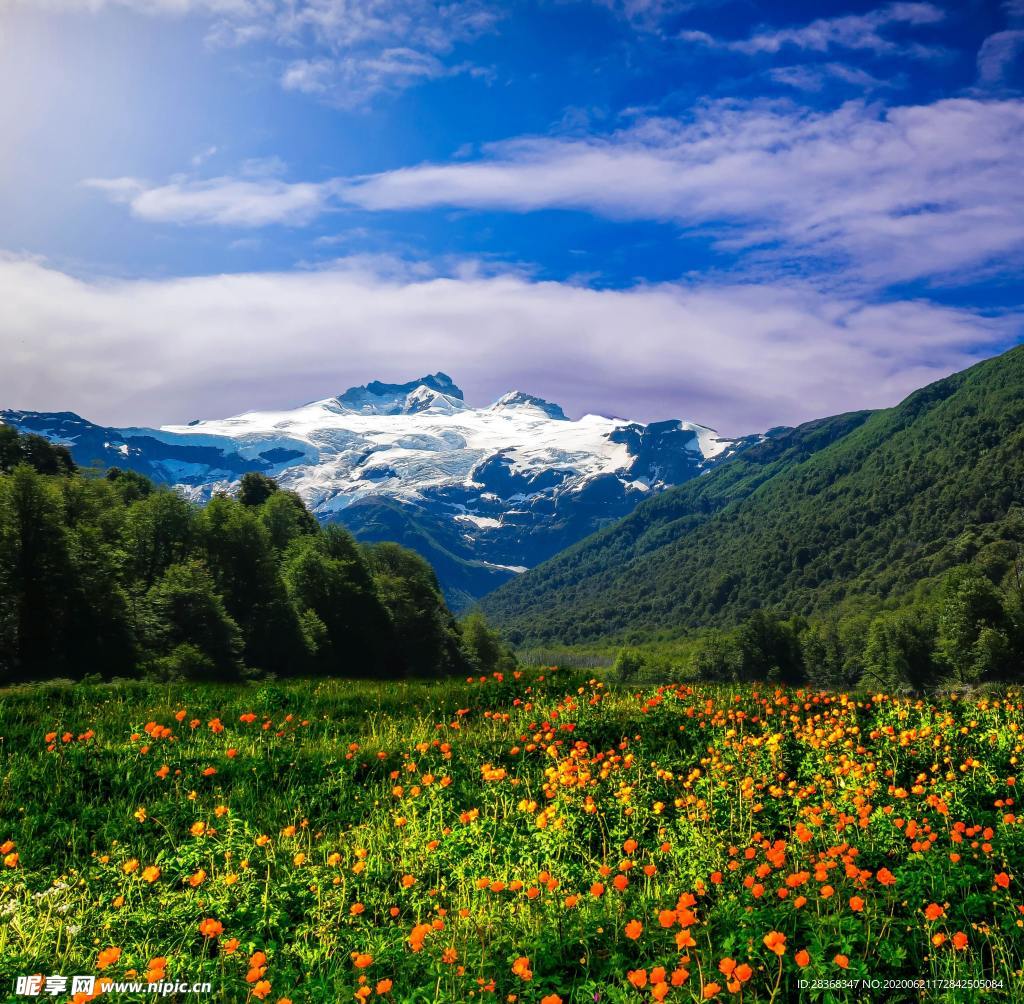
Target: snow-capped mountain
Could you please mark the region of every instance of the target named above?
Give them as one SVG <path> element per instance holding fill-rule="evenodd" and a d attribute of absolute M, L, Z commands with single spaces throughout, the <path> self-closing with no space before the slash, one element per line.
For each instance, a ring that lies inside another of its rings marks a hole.
<path fill-rule="evenodd" d="M 440 372 L 402 384 L 371 383 L 290 411 L 252 412 L 225 419 L 197 421 L 177 427 L 112 429 L 94 425 L 72 413 L 0 412 L 0 421 L 68 445 L 77 463 L 132 468 L 201 502 L 217 491 L 230 491 L 246 471 L 260 471 L 300 494 L 319 519 L 343 523 L 362 539 L 394 539 L 423 553 L 433 564 L 451 601 L 461 606 L 630 510 L 653 492 L 686 481 L 762 437 L 726 440 L 707 427 L 676 419 L 647 425 L 590 414 L 570 421 L 559 406 L 515 390 L 487 407 L 471 408 L 449 376 Z"/>

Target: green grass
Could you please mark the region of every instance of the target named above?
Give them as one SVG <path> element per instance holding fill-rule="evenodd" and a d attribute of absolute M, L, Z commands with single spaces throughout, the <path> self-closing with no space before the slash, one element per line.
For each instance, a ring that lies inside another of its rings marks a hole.
<path fill-rule="evenodd" d="M 1020 695 L 929 703 L 717 687 L 616 690 L 564 672 L 533 671 L 514 677 L 432 684 L 307 681 L 230 686 L 124 684 L 24 687 L 0 692 L 0 845 L 10 841 L 0 879 L 0 1000 L 18 975 L 90 973 L 120 979 L 164 957 L 166 980 L 211 981 L 214 1001 L 247 1001 L 257 991 L 270 1001 L 424 1001 L 613 1002 L 699 999 L 717 983 L 719 999 L 793 1000 L 798 978 L 993 978 L 1003 985 L 990 999 L 1022 998 L 1024 831 L 1015 802 L 1024 713 Z M 733 994 L 719 964 L 729 959 L 751 970 Z M 855 1000 L 865 995 L 833 989 L 807 999 Z M 786 935 L 782 956 L 764 943 L 769 931 Z M 217 938 L 199 933 L 206 918 L 224 925 Z M 100 952 L 120 948 L 117 960 L 99 971 Z M 925 999 L 981 1000 L 976 990 Z M 111 1000 L 151 999 L 111 992 Z"/>

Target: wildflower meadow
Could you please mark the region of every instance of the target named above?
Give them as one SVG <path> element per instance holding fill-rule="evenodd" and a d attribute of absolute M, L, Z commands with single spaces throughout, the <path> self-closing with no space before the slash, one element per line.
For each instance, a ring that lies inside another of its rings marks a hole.
<path fill-rule="evenodd" d="M 1019 810 L 1016 777 L 1024 741 L 1024 696 L 1018 693 L 921 699 L 760 687 L 666 686 L 618 687 L 547 668 L 440 683 L 287 682 L 234 686 L 136 683 L 13 688 L 0 695 L 0 984 L 8 994 L 24 974 L 92 974 L 96 989 L 48 999 L 152 1000 L 154 994 L 117 990 L 121 980 L 209 982 L 209 994 L 178 994 L 174 999 L 305 1004 L 309 1002 L 569 1002 L 1024 999 L 1024 819 Z"/>

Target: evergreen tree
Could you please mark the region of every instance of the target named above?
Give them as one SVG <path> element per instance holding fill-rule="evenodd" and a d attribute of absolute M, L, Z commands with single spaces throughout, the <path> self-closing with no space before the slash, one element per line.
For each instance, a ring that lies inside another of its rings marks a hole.
<path fill-rule="evenodd" d="M 612 670 L 615 679 L 622 683 L 627 683 L 637 679 L 644 665 L 644 661 L 639 652 L 634 649 L 622 648 L 617 654 Z"/>
<path fill-rule="evenodd" d="M 126 512 L 124 531 L 124 543 L 128 573 L 138 592 L 147 592 L 171 565 L 183 562 L 192 552 L 197 543 L 195 509 L 178 495 L 165 489 L 144 495 L 131 505 Z"/>
<path fill-rule="evenodd" d="M 823 689 L 842 690 L 852 686 L 856 679 L 850 679 L 846 669 L 846 656 L 840 633 L 839 620 L 835 617 L 830 617 L 823 621 L 808 625 L 800 638 L 806 674 L 812 686 Z"/>
<path fill-rule="evenodd" d="M 475 611 L 466 616 L 461 623 L 463 648 L 471 665 L 476 672 L 488 674 L 497 671 L 507 671 L 515 667 L 515 658 L 495 629 L 491 627 L 482 613 Z"/>
<path fill-rule="evenodd" d="M 291 543 L 284 561 L 284 578 L 293 601 L 308 625 L 310 613 L 323 625 L 323 641 L 314 661 L 319 672 L 351 676 L 395 675 L 403 670 L 393 653 L 393 627 L 387 611 L 378 594 L 368 567 L 351 536 L 341 528 L 332 526 L 317 535 L 300 537 Z"/>
<path fill-rule="evenodd" d="M 248 472 L 242 475 L 237 498 L 241 504 L 248 507 L 259 507 L 278 491 L 278 486 L 275 480 L 257 472 Z"/>
<path fill-rule="evenodd" d="M 4 557 L 8 565 L 5 576 L 13 598 L 16 645 L 9 670 L 10 677 L 16 679 L 38 679 L 65 674 L 73 650 L 66 635 L 67 599 L 76 587 L 66 531 L 63 524 L 59 490 L 29 466 L 22 463 L 3 481 L 0 508 L 5 513 L 0 521 L 5 527 Z"/>
<path fill-rule="evenodd" d="M 147 594 L 143 619 L 143 630 L 148 649 L 153 653 L 151 668 L 159 675 L 169 678 L 202 679 L 237 679 L 241 673 L 242 638 L 238 626 L 230 616 L 210 573 L 200 561 L 194 560 L 170 566 Z"/>
<path fill-rule="evenodd" d="M 393 649 L 389 655 L 394 665 L 401 667 L 402 672 L 417 675 L 439 675 L 463 669 L 464 659 L 458 627 L 454 618 L 447 609 L 434 571 L 422 557 L 396 544 L 386 542 L 366 546 L 363 551 L 380 599 L 389 616 L 392 627 Z"/>
<path fill-rule="evenodd" d="M 113 467 L 106 470 L 105 479 L 113 485 L 124 503 L 131 503 L 150 496 L 155 490 L 153 483 L 137 472 Z"/>
<path fill-rule="evenodd" d="M 936 654 L 939 661 L 946 667 L 953 682 L 968 684 L 999 676 L 1007 669 L 1005 662 L 1011 650 L 1006 630 L 1006 618 L 1000 596 L 994 585 L 976 568 L 965 566 L 953 570 L 947 575 L 939 596 Z"/>
<path fill-rule="evenodd" d="M 694 653 L 692 671 L 697 678 L 710 681 L 729 681 L 737 679 L 742 671 L 743 654 L 733 635 L 718 629 L 710 629 L 701 636 Z"/>
<path fill-rule="evenodd" d="M 270 494 L 259 509 L 259 519 L 268 532 L 272 545 L 279 554 L 283 553 L 294 540 L 301 536 L 316 534 L 320 526 L 296 493 L 280 490 Z"/>
<path fill-rule="evenodd" d="M 199 523 L 205 557 L 228 611 L 241 630 L 244 638 L 244 661 L 251 668 L 278 674 L 300 671 L 305 661 L 304 638 L 295 608 L 291 604 L 271 542 L 270 534 L 251 508 L 225 496 L 218 496 L 211 500 L 200 516 Z"/>
<path fill-rule="evenodd" d="M 882 613 L 872 621 L 865 646 L 862 685 L 871 689 L 892 692 L 919 691 L 936 679 L 932 659 L 933 633 L 922 611 Z"/>

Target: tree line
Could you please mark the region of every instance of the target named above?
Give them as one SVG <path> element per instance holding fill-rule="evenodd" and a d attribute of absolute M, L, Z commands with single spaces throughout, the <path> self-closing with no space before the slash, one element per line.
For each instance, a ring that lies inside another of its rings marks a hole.
<path fill-rule="evenodd" d="M 515 662 L 509 650 L 479 614 L 458 622 L 447 608 L 431 567 L 416 554 L 391 542 L 360 546 L 344 528 L 317 523 L 300 498 L 261 474 L 245 474 L 236 495 L 219 494 L 201 508 L 134 472 L 112 468 L 104 473 L 79 471 L 66 448 L 0 425 L 0 682 L 99 676 L 229 680 L 257 676 L 334 675 L 354 677 L 441 676 L 452 673 L 493 671 Z"/>
<path fill-rule="evenodd" d="M 988 553 L 988 562 L 959 566 L 947 572 L 933 593 L 892 609 L 855 609 L 811 619 L 800 616 L 786 618 L 759 609 L 732 630 L 711 629 L 694 634 L 684 656 L 673 663 L 689 677 L 709 681 L 734 682 L 772 681 L 835 690 L 856 689 L 919 693 L 938 687 L 957 688 L 1024 681 L 1024 563 L 1017 545 L 1006 541 L 999 562 Z M 622 649 L 613 668 L 620 681 L 637 677 L 657 658 L 636 649 Z"/>

